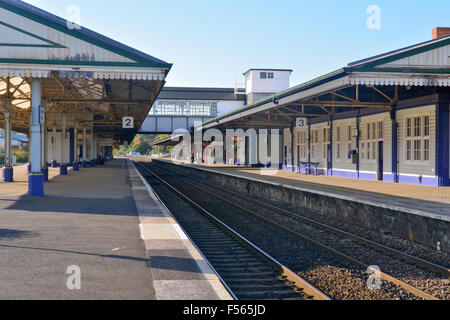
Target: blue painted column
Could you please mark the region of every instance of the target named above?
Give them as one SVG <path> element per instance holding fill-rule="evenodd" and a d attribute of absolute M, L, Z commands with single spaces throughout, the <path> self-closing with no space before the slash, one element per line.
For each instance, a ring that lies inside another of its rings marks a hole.
<path fill-rule="evenodd" d="M 311 174 L 310 165 L 311 167 L 311 118 L 308 118 L 308 165 L 305 169 L 305 173 L 307 174 Z"/>
<path fill-rule="evenodd" d="M 48 102 L 45 100 L 42 101 L 42 106 L 41 110 L 42 114 L 41 121 L 42 119 L 41 128 L 41 174 L 42 172 L 44 178 L 44 182 L 48 182 L 49 180 L 49 172 L 47 164 L 47 126 L 46 113 L 48 106 Z"/>
<path fill-rule="evenodd" d="M 392 169 L 392 176 L 393 182 L 397 183 L 399 182 L 398 167 L 398 126 L 396 118 L 396 110 L 395 106 L 393 106 L 391 111 L 390 112 L 390 117 L 392 126 L 391 131 L 391 139 L 392 147 L 391 151 L 392 155 L 392 161 L 391 165 Z"/>
<path fill-rule="evenodd" d="M 44 177 L 41 172 L 41 127 L 40 123 L 41 93 L 41 79 L 32 79 L 31 91 L 32 93 L 32 118 L 31 125 L 32 123 L 31 134 L 32 138 L 31 147 L 32 154 L 31 159 L 31 173 L 29 176 L 29 190 L 28 194 L 31 196 L 44 196 Z"/>
<path fill-rule="evenodd" d="M 327 174 L 331 176 L 333 176 L 333 118 L 334 117 L 330 116 L 329 134 L 329 138 L 330 142 L 328 152 L 328 157 Z"/>
<path fill-rule="evenodd" d="M 11 106 L 12 102 L 11 99 L 4 99 L 4 107 L 6 110 L 5 114 L 4 112 L 5 122 L 4 128 L 5 132 L 5 166 L 3 170 L 3 182 L 13 182 L 13 168 L 12 164 L 11 141 Z"/>
<path fill-rule="evenodd" d="M 56 168 L 57 167 L 56 152 L 56 135 L 57 131 L 56 127 L 53 127 L 52 134 L 52 168 Z"/>
<path fill-rule="evenodd" d="M 61 161 L 60 168 L 60 175 L 68 175 L 68 168 L 66 160 L 66 137 L 67 133 L 66 122 L 66 115 L 64 112 L 62 115 L 61 140 L 61 150 L 60 157 Z"/>
<path fill-rule="evenodd" d="M 295 126 L 291 126 L 291 159 L 292 172 L 295 172 L 294 155 L 294 151 L 295 147 L 294 143 L 295 139 L 295 134 L 294 130 Z"/>
<path fill-rule="evenodd" d="M 78 146 L 77 140 L 78 136 L 78 131 L 76 125 L 73 130 L 74 134 L 73 138 L 74 156 L 73 167 L 74 171 L 79 171 L 79 162 L 78 164 L 79 159 Z"/>
<path fill-rule="evenodd" d="M 72 128 L 68 131 L 70 132 L 69 142 L 70 140 L 69 146 L 70 144 L 69 149 L 70 157 L 69 161 L 72 166 L 73 164 L 75 159 L 74 150 L 74 131 Z"/>
<path fill-rule="evenodd" d="M 83 137 L 82 154 L 82 166 L 83 168 L 87 168 L 87 133 L 86 129 L 87 130 L 86 126 L 83 126 Z"/>
<path fill-rule="evenodd" d="M 356 122 L 356 128 L 357 132 L 356 141 L 356 150 L 357 162 L 356 166 L 357 176 L 358 180 L 360 177 L 360 110 L 357 111 Z"/>
<path fill-rule="evenodd" d="M 449 186 L 449 150 L 450 146 L 449 133 L 449 103 L 439 102 L 436 106 L 436 170 L 436 174 L 438 181 L 439 186 Z"/>

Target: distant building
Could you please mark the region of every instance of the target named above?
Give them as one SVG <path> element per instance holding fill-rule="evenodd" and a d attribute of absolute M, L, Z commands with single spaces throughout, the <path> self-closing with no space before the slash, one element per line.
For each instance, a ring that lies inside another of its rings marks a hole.
<path fill-rule="evenodd" d="M 140 129 L 140 133 L 158 134 L 165 133 L 171 133 L 178 129 L 183 129 L 192 130 L 194 123 L 198 122 L 202 123 L 215 118 L 226 114 L 246 105 L 275 93 L 289 88 L 290 84 L 290 76 L 293 70 L 287 69 L 251 69 L 244 73 L 245 79 L 245 88 L 241 88 L 237 85 L 233 88 L 213 88 L 191 87 L 164 87 L 161 91 L 148 116 Z"/>
<path fill-rule="evenodd" d="M 14 150 L 18 150 L 22 147 L 26 145 L 29 141 L 27 136 L 23 134 L 14 133 L 13 132 L 11 142 L 12 140 L 11 147 Z M 0 149 L 3 151 L 5 147 L 5 135 L 4 133 L 0 133 Z"/>
<path fill-rule="evenodd" d="M 287 89 L 290 87 L 290 76 L 293 70 L 287 69 L 251 69 L 244 73 L 246 84 L 246 88 L 247 104 L 250 104 L 256 101 L 271 95 Z"/>

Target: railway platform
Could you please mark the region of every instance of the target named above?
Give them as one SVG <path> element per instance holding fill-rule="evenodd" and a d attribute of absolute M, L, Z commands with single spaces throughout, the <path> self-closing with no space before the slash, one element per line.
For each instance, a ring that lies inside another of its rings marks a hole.
<path fill-rule="evenodd" d="M 371 203 L 377 203 L 381 206 L 394 208 L 447 221 L 450 221 L 450 188 L 446 187 L 440 187 L 424 186 L 408 184 L 397 184 L 389 182 L 364 180 L 358 180 L 347 178 L 319 175 L 307 175 L 296 172 L 284 170 L 268 170 L 257 168 L 249 168 L 241 166 L 230 165 L 204 164 L 201 165 L 184 162 L 184 165 L 213 171 L 274 184 L 287 187 L 302 188 L 306 188 L 313 191 L 340 197 L 346 197 L 355 201 Z M 171 161 L 166 159 L 156 158 L 157 161 Z"/>
<path fill-rule="evenodd" d="M 212 179 L 226 186 L 233 186 L 234 190 L 241 191 L 275 201 L 292 204 L 300 208 L 310 209 L 321 215 L 325 215 L 361 225 L 369 229 L 376 230 L 400 236 L 405 239 L 421 243 L 438 250 L 448 250 L 450 245 L 448 241 L 448 235 L 450 231 L 450 189 L 445 187 L 434 187 L 391 183 L 387 182 L 348 179 L 337 177 L 306 175 L 290 171 L 247 168 L 242 166 L 193 164 L 182 161 L 182 167 L 200 170 L 202 178 Z M 163 163 L 174 163 L 169 159 L 152 158 Z"/>
<path fill-rule="evenodd" d="M 98 167 L 82 169 L 78 172 L 69 171 L 68 176 L 59 176 L 59 169 L 50 169 L 49 175 L 50 181 L 45 184 L 45 197 L 29 197 L 26 166 L 15 167 L 13 183 L 0 183 L 0 255 L 0 299 L 48 299 L 52 300 L 67 299 L 93 299 L 108 300 L 112 299 L 163 300 L 230 299 L 229 294 L 216 276 L 136 171 L 135 167 L 127 159 L 117 159 Z"/>

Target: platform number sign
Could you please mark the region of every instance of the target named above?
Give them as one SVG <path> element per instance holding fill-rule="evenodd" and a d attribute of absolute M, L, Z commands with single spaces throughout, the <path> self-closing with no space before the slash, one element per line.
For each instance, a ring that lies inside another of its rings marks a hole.
<path fill-rule="evenodd" d="M 307 125 L 307 118 L 297 118 L 296 121 L 296 128 L 298 128 L 302 129 L 306 127 Z"/>
<path fill-rule="evenodd" d="M 134 117 L 123 117 L 123 129 L 134 129 Z"/>

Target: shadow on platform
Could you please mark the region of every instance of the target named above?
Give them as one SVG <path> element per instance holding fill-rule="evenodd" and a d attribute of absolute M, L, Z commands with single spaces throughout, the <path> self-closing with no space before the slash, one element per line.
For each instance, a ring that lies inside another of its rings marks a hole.
<path fill-rule="evenodd" d="M 48 197 L 36 198 L 27 196 L 23 196 L 13 201 L 6 199 L 0 199 L 0 201 L 10 201 L 14 203 L 4 209 L 20 211 L 37 212 L 45 213 L 46 212 L 53 213 L 72 213 L 97 215 L 126 216 L 137 216 L 137 210 L 135 202 L 132 197 L 125 197 L 122 199 L 85 198 Z"/>

